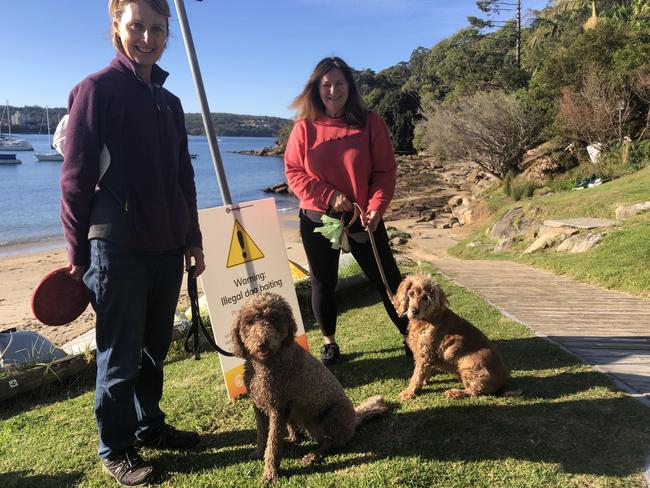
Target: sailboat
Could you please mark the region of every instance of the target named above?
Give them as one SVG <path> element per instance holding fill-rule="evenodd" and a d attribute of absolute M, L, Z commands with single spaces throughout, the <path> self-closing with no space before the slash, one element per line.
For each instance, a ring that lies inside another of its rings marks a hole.
<path fill-rule="evenodd" d="M 31 144 L 25 140 L 16 138 L 11 135 L 11 115 L 9 112 L 8 100 L 6 106 L 3 110 L 2 115 L 0 118 L 0 151 L 30 151 L 34 149 Z M 7 117 L 8 135 L 2 135 L 2 122 L 5 112 L 7 113 Z"/>
<path fill-rule="evenodd" d="M 63 161 L 64 157 L 57 151 L 51 151 L 44 153 L 36 152 L 34 153 L 36 157 L 39 161 Z M 52 148 L 52 138 L 50 128 L 50 124 L 48 107 L 46 105 L 45 109 L 47 122 L 48 142 L 50 148 Z"/>

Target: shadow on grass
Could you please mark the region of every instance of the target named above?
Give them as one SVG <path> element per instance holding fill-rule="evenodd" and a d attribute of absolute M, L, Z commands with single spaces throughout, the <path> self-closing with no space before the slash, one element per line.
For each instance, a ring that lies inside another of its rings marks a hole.
<path fill-rule="evenodd" d="M 363 424 L 348 449 L 358 452 L 371 452 L 379 458 L 402 456 L 441 461 L 498 461 L 510 458 L 534 462 L 558 463 L 566 473 L 617 476 L 630 475 L 642 471 L 650 442 L 650 428 L 647 415 L 635 415 L 623 424 L 614 420 L 621 410 L 629 411 L 631 399 L 609 399 L 605 400 L 587 400 L 519 405 L 469 405 L 464 401 L 457 402 L 449 401 L 441 407 L 394 414 Z"/>
<path fill-rule="evenodd" d="M 254 429 L 237 430 L 214 434 L 205 434 L 201 436 L 201 442 L 195 450 L 185 452 L 177 451 L 148 451 L 147 460 L 151 462 L 156 472 L 161 473 L 160 478 L 166 478 L 165 473 L 171 471 L 178 473 L 194 473 L 198 471 L 218 469 L 223 467 L 247 462 L 256 442 L 256 433 Z"/>
<path fill-rule="evenodd" d="M 14 472 L 0 473 L 0 484 L 3 488 L 26 487 L 53 487 L 58 488 L 62 486 L 74 486 L 78 485 L 83 476 L 83 473 L 77 472 L 54 475 L 37 474 L 33 474 L 27 471 L 16 471 Z"/>

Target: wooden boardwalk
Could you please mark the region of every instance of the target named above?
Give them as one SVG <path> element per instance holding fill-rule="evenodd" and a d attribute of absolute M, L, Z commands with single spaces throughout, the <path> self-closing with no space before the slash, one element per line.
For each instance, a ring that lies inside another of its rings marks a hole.
<path fill-rule="evenodd" d="M 482 297 L 505 315 L 523 324 L 582 360 L 586 364 L 610 376 L 616 385 L 646 405 L 650 407 L 650 302 L 624 293 L 606 290 L 520 264 L 501 261 L 467 261 L 445 256 L 430 260 L 445 276 Z"/>

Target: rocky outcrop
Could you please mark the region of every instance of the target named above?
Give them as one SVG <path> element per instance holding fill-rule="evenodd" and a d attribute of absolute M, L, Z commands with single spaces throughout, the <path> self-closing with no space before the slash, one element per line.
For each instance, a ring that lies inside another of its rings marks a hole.
<path fill-rule="evenodd" d="M 263 189 L 264 193 L 285 194 L 293 194 L 293 193 L 287 183 L 282 183 L 274 185 L 274 186 Z"/>
<path fill-rule="evenodd" d="M 631 205 L 625 205 L 617 207 L 615 212 L 616 218 L 619 221 L 628 219 L 642 212 L 650 210 L 650 201 L 645 202 Z"/>
<path fill-rule="evenodd" d="M 539 235 L 535 241 L 524 251 L 524 254 L 529 254 L 544 249 L 556 246 L 562 242 L 568 237 L 577 234 L 578 230 L 572 227 L 546 227 L 542 226 L 539 231 Z"/>
<path fill-rule="evenodd" d="M 568 238 L 558 245 L 557 250 L 558 252 L 579 253 L 586 252 L 602 241 L 603 235 L 599 233 L 593 233 L 589 232 L 587 233 L 574 235 Z"/>
<path fill-rule="evenodd" d="M 277 157 L 283 157 L 286 148 L 286 144 L 282 144 L 255 150 L 247 150 L 235 151 L 236 153 L 246 155 L 260 156 Z"/>
<path fill-rule="evenodd" d="M 493 226 L 488 235 L 490 238 L 501 241 L 507 239 L 512 239 L 515 235 L 519 233 L 519 228 L 517 224 L 518 219 L 523 215 L 523 207 L 515 207 L 508 210 Z"/>

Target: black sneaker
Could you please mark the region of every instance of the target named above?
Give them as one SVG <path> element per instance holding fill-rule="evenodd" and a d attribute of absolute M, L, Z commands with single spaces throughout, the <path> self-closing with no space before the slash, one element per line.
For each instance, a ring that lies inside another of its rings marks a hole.
<path fill-rule="evenodd" d="M 138 454 L 135 449 L 130 449 L 124 452 L 114 454 L 105 459 L 102 459 L 102 467 L 103 471 L 110 475 L 116 482 L 122 486 L 137 486 L 145 484 L 150 480 L 153 471 L 153 467 L 146 464 Z"/>
<path fill-rule="evenodd" d="M 164 449 L 190 449 L 200 442 L 200 436 L 195 432 L 184 431 L 178 430 L 169 425 L 165 424 L 163 428 L 158 432 L 151 436 L 146 438 L 136 438 L 133 446 L 137 449 L 143 448 Z"/>
<path fill-rule="evenodd" d="M 340 352 L 339 346 L 335 343 L 323 345 L 320 350 L 321 354 L 321 362 L 326 366 L 339 362 L 341 357 Z"/>

